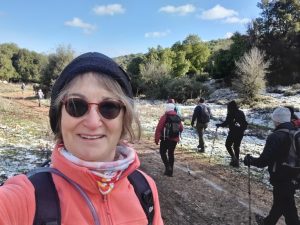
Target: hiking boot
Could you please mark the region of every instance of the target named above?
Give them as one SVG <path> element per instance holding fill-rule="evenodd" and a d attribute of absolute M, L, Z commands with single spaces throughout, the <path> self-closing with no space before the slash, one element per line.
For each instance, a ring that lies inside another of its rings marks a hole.
<path fill-rule="evenodd" d="M 200 153 L 204 153 L 205 152 L 205 148 L 203 147 L 204 148 L 199 148 L 198 151 Z"/>
<path fill-rule="evenodd" d="M 166 175 L 170 177 L 173 177 L 173 168 L 169 167 L 167 170 Z"/>
<path fill-rule="evenodd" d="M 258 214 L 255 214 L 255 218 L 257 225 L 264 225 L 264 217 Z"/>
<path fill-rule="evenodd" d="M 229 165 L 233 167 L 234 167 L 238 168 L 239 166 L 239 161 L 236 159 L 232 159 Z"/>

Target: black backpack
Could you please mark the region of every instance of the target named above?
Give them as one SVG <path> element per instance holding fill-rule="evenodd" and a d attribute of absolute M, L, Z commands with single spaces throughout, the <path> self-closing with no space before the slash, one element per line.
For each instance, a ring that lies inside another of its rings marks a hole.
<path fill-rule="evenodd" d="M 281 168 L 283 168 L 289 176 L 290 176 L 294 179 L 300 179 L 300 128 L 299 128 L 295 130 L 283 129 L 279 129 L 275 131 L 278 132 L 284 132 L 289 134 L 290 141 L 291 145 L 289 149 L 288 155 L 284 158 L 280 164 L 281 164 Z M 274 166 L 276 170 L 276 163 Z"/>
<path fill-rule="evenodd" d="M 167 115 L 166 118 L 166 120 L 163 131 L 162 130 L 161 138 L 162 140 L 166 140 L 166 139 L 179 137 L 180 133 L 180 129 L 181 119 L 178 115 Z"/>
<path fill-rule="evenodd" d="M 58 194 L 53 181 L 51 173 L 57 174 L 63 178 L 68 182 L 73 185 L 74 188 L 77 189 L 87 203 L 90 210 L 94 219 L 96 225 L 100 223 L 94 207 L 86 193 L 82 189 L 79 185 L 67 177 L 59 171 L 53 168 L 47 167 L 43 167 L 32 170 L 27 175 L 34 186 L 35 190 L 36 207 L 36 211 L 34 220 L 33 225 L 61 225 L 61 217 L 59 199 Z M 148 225 L 151 225 L 153 220 L 154 214 L 154 204 L 152 192 L 150 186 L 148 182 L 144 176 L 139 170 L 135 170 L 133 173 L 128 176 L 128 180 L 133 186 L 136 194 L 140 202 L 147 217 L 148 221 Z"/>
<path fill-rule="evenodd" d="M 199 122 L 202 123 L 208 123 L 210 120 L 210 114 L 207 107 L 204 105 L 199 105 L 199 106 L 201 109 L 199 117 Z"/>

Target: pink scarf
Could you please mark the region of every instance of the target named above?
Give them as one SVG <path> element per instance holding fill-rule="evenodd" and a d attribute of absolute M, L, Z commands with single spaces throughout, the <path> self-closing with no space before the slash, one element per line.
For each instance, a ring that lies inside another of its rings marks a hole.
<path fill-rule="evenodd" d="M 128 168 L 130 164 L 134 161 L 135 156 L 135 152 L 131 147 L 123 145 L 119 145 L 116 149 L 115 161 L 109 162 L 93 162 L 85 161 L 76 157 L 70 152 L 62 146 L 59 150 L 60 154 L 64 156 L 66 159 L 79 166 L 85 167 L 89 169 L 95 177 L 99 190 L 101 194 L 105 195 L 111 192 L 114 187 L 115 182 L 119 179 L 124 170 Z"/>

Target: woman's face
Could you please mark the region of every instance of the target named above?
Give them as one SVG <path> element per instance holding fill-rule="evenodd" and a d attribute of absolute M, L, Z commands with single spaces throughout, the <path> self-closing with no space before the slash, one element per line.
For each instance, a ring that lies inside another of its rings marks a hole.
<path fill-rule="evenodd" d="M 90 108 L 89 112 L 80 117 L 73 117 L 69 115 L 64 106 L 62 108 L 61 125 L 61 129 L 64 145 L 67 150 L 80 159 L 87 161 L 113 161 L 115 155 L 116 147 L 120 139 L 122 131 L 123 123 L 124 110 L 122 109 L 117 117 L 113 119 L 107 119 L 102 117 L 99 113 L 97 105 L 92 104 Z M 75 78 L 73 85 L 68 90 L 68 98 L 74 97 L 83 99 L 90 103 L 99 103 L 105 100 L 118 100 L 108 91 L 104 87 L 92 74 L 87 74 L 82 76 Z"/>

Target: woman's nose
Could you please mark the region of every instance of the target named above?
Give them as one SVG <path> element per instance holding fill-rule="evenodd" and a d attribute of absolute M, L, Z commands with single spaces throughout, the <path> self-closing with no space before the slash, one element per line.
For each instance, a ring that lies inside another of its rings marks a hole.
<path fill-rule="evenodd" d="M 90 129 L 94 129 L 102 125 L 102 119 L 97 108 L 97 105 L 92 105 L 91 104 L 90 109 L 86 115 L 85 116 L 84 121 L 84 125 Z"/>

